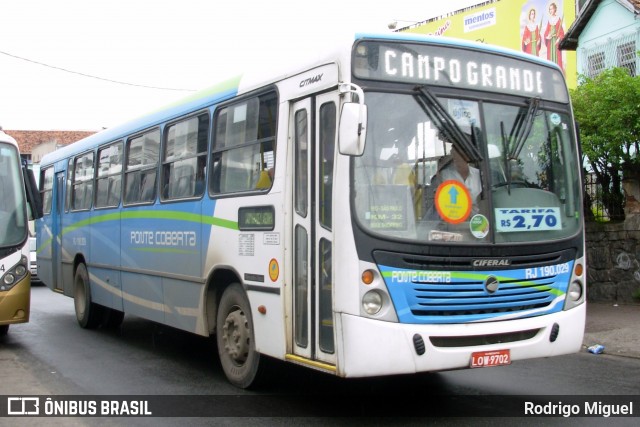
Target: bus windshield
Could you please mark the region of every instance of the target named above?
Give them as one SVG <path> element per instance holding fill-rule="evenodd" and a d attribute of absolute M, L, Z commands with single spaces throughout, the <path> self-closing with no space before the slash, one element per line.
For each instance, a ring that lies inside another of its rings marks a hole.
<path fill-rule="evenodd" d="M 0 142 L 0 201 L 0 247 L 7 247 L 19 245 L 25 241 L 28 229 L 28 225 L 26 219 L 26 205 L 24 192 L 20 191 L 24 186 L 21 174 L 20 165 L 20 158 L 18 152 L 14 146 Z"/>
<path fill-rule="evenodd" d="M 369 113 L 369 125 L 364 155 L 354 159 L 354 201 L 358 222 L 370 232 L 385 237 L 407 239 L 421 242 L 476 243 L 530 242 L 565 238 L 579 231 L 580 217 L 579 171 L 570 112 L 554 104 L 541 102 L 539 98 L 521 98 L 519 104 L 445 96 L 435 96 L 425 89 L 418 89 L 411 93 L 368 92 L 365 97 Z"/>

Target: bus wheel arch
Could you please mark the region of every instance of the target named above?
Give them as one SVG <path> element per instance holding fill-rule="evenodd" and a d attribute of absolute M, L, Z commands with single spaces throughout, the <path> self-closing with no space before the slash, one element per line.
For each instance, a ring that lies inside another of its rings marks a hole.
<path fill-rule="evenodd" d="M 73 294 L 76 317 L 79 324 L 82 328 L 91 329 L 98 327 L 102 319 L 102 311 L 100 306 L 92 302 L 90 284 L 88 272 L 86 265 L 83 259 L 77 258 L 75 263 L 74 271 Z"/>
<path fill-rule="evenodd" d="M 216 335 L 216 326 L 218 306 L 222 295 L 227 287 L 234 283 L 239 283 L 241 282 L 238 274 L 230 268 L 221 267 L 216 269 L 209 275 L 205 296 L 205 317 L 207 324 L 207 329 L 210 336 Z"/>

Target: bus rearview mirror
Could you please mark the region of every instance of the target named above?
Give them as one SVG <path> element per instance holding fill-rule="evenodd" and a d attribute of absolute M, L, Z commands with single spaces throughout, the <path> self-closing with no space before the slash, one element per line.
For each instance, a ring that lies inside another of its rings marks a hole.
<path fill-rule="evenodd" d="M 23 169 L 23 178 L 25 186 L 25 190 L 29 207 L 29 220 L 33 220 L 41 218 L 43 215 L 43 207 L 40 193 L 36 183 L 36 180 L 33 171 L 25 166 Z"/>
<path fill-rule="evenodd" d="M 365 145 L 367 117 L 367 106 L 359 103 L 350 102 L 343 105 L 340 119 L 339 136 L 339 150 L 341 154 L 355 156 L 359 156 L 363 154 Z"/>

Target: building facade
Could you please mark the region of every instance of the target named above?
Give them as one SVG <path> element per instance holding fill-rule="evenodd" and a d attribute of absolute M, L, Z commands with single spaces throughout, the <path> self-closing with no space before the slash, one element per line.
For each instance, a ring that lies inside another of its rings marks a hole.
<path fill-rule="evenodd" d="M 640 296 L 640 181 L 637 173 L 635 180 L 625 175 L 623 182 L 625 197 L 625 221 L 616 223 L 602 222 L 587 222 L 587 257 L 589 261 L 588 276 L 588 295 L 590 301 L 625 303 L 637 303 Z M 561 49 L 577 52 L 578 73 L 593 78 L 606 69 L 617 67 L 626 68 L 632 76 L 638 76 L 640 64 L 638 52 L 640 48 L 640 0 L 580 0 L 578 4 L 577 17 L 575 23 L 570 27 L 560 45 Z"/>
<path fill-rule="evenodd" d="M 34 163 L 39 163 L 42 156 L 63 146 L 67 145 L 94 134 L 96 131 L 41 131 L 19 130 L 4 130 L 5 133 L 11 136 L 18 142 L 22 157 L 30 160 Z"/>
<path fill-rule="evenodd" d="M 561 50 L 577 52 L 578 73 L 590 77 L 594 77 L 604 70 L 615 67 L 622 67 L 627 68 L 632 76 L 637 76 L 640 68 L 640 57 L 637 53 L 640 49 L 640 0 L 586 0 L 578 3 L 578 17 L 566 34 L 560 45 Z"/>

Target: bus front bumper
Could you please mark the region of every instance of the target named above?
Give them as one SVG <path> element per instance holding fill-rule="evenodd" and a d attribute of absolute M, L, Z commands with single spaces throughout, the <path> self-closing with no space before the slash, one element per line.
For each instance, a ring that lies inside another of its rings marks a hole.
<path fill-rule="evenodd" d="M 30 282 L 30 274 L 28 274 L 8 291 L 0 291 L 0 325 L 20 323 L 24 323 L 29 321 L 30 307 L 30 293 L 31 289 Z"/>
<path fill-rule="evenodd" d="M 582 345 L 586 313 L 586 303 L 572 309 L 548 315 L 508 321 L 477 323 L 434 325 L 408 324 L 386 322 L 345 314 L 340 315 L 342 331 L 341 343 L 343 348 L 339 355 L 337 374 L 344 377 L 357 377 L 401 374 L 469 368 L 473 352 L 507 350 L 511 361 L 568 354 L 578 352 Z M 492 344 L 479 344 L 487 335 L 492 335 Z M 511 342 L 497 342 L 502 336 L 510 338 Z"/>

